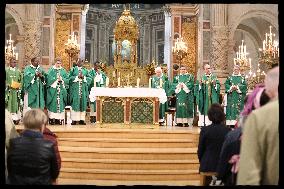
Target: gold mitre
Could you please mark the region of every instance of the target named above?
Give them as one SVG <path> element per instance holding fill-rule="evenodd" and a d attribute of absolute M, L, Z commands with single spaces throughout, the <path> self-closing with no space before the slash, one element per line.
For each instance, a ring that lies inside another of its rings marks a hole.
<path fill-rule="evenodd" d="M 11 86 L 11 88 L 17 89 L 20 88 L 21 84 L 21 83 L 14 81 L 12 81 Z"/>

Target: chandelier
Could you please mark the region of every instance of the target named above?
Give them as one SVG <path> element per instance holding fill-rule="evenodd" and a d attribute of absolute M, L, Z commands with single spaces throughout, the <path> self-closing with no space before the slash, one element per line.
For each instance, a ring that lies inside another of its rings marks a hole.
<path fill-rule="evenodd" d="M 265 40 L 263 40 L 263 45 L 262 49 L 260 48 L 259 47 L 260 57 L 260 62 L 267 64 L 269 68 L 271 68 L 273 64 L 278 64 L 279 62 L 279 44 L 275 39 L 275 33 L 273 34 L 271 30 L 272 30 L 272 26 L 270 26 L 270 32 L 265 34 Z"/>
<path fill-rule="evenodd" d="M 250 70 L 245 76 L 246 82 L 247 80 L 247 85 L 249 90 L 253 90 L 256 84 L 263 83 L 266 75 L 264 71 L 261 71 L 259 67 L 261 65 L 259 64 L 258 63 L 258 68 L 256 72 L 257 73 L 255 73 Z"/>
<path fill-rule="evenodd" d="M 16 58 L 14 59 L 18 60 L 18 53 L 15 53 L 16 47 L 14 45 L 14 40 L 11 39 L 12 37 L 11 33 L 10 35 L 9 33 L 10 39 L 8 40 L 7 41 L 7 46 L 5 46 L 5 61 L 7 62 L 12 58 Z"/>
<path fill-rule="evenodd" d="M 238 57 L 234 58 L 234 65 L 238 65 L 240 68 L 241 73 L 242 73 L 251 69 L 251 58 L 247 58 L 248 53 L 247 53 L 246 49 L 246 45 L 244 45 L 244 40 L 242 40 L 242 43 L 239 47 L 239 49 L 237 53 L 236 52 L 236 56 Z"/>
<path fill-rule="evenodd" d="M 68 53 L 69 57 L 69 64 L 71 64 L 72 60 L 77 56 L 80 51 L 80 46 L 77 41 L 77 37 L 74 33 L 73 31 L 72 35 L 69 35 L 70 38 L 68 40 L 66 44 L 65 42 L 65 52 Z"/>
<path fill-rule="evenodd" d="M 177 58 L 179 62 L 180 67 L 181 66 L 181 62 L 183 58 L 187 55 L 187 51 L 188 49 L 185 42 L 184 42 L 182 37 L 180 37 L 176 39 L 175 42 L 174 47 L 172 47 L 172 52 L 177 55 Z"/>

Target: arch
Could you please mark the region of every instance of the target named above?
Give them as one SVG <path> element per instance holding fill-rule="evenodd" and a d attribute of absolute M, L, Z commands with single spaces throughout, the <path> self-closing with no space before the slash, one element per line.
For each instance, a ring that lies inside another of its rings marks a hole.
<path fill-rule="evenodd" d="M 275 29 L 276 27 L 277 32 L 279 33 L 278 25 L 277 21 L 278 19 L 277 15 L 273 13 L 266 10 L 248 10 L 248 11 L 243 13 L 243 14 L 236 18 L 234 23 L 232 24 L 231 29 L 229 35 L 229 39 L 233 39 L 234 35 L 235 32 L 239 24 L 244 20 L 255 17 L 259 17 L 265 20 L 271 24 Z"/>
<path fill-rule="evenodd" d="M 12 16 L 15 20 L 18 27 L 19 33 L 21 36 L 24 35 L 24 34 L 23 19 L 22 21 L 21 17 L 16 10 L 11 7 L 12 6 L 7 5 L 5 11 L 7 11 L 11 16 L 12 14 Z"/>

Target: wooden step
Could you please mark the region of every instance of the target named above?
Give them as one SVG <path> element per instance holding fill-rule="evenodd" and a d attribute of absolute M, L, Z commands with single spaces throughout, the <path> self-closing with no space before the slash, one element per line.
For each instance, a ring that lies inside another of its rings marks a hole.
<path fill-rule="evenodd" d="M 198 186 L 200 185 L 200 181 L 198 180 L 189 180 L 163 181 L 145 181 L 129 180 L 125 181 L 119 180 L 93 180 L 79 179 L 75 179 L 59 178 L 58 180 L 58 184 L 61 185 L 88 185 L 107 186 L 115 186 L 122 185 L 126 186 L 145 185 L 153 185 L 158 186 L 156 185 L 169 186 Z"/>
<path fill-rule="evenodd" d="M 150 180 L 155 181 L 166 180 L 164 181 L 177 180 L 200 180 L 199 170 L 115 170 L 93 169 L 87 169 L 65 168 L 61 168 L 59 178 L 79 179 L 102 180 L 135 180 L 146 181 Z"/>
<path fill-rule="evenodd" d="M 132 170 L 152 170 L 150 169 L 159 170 L 165 170 L 163 169 L 174 170 L 185 169 L 198 170 L 199 168 L 199 164 L 198 160 L 143 160 L 128 160 L 106 159 L 92 159 L 72 158 L 62 158 L 62 167 L 67 168 L 80 168 L 85 169 L 89 168 L 94 169 L 121 169 Z"/>
<path fill-rule="evenodd" d="M 154 159 L 172 160 L 176 159 L 181 160 L 191 159 L 195 160 L 198 159 L 197 154 L 197 148 L 101 148 L 79 147 L 71 147 L 59 146 L 59 150 L 62 157 L 69 158 L 77 158 L 100 159 L 108 159 L 112 156 L 112 159 L 149 159 L 155 160 Z"/>
<path fill-rule="evenodd" d="M 145 147 L 150 148 L 169 148 L 173 147 L 178 148 L 186 148 L 197 147 L 197 141 L 190 139 L 138 139 L 118 138 L 59 138 L 57 143 L 61 146 L 89 147 L 106 148 L 114 148 L 118 147 L 125 148 L 141 148 Z"/>

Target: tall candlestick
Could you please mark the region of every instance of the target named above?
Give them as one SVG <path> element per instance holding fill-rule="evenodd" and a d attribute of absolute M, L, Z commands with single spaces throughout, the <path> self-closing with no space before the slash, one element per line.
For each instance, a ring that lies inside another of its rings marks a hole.
<path fill-rule="evenodd" d="M 16 60 L 18 60 L 18 53 L 15 54 Z"/>
<path fill-rule="evenodd" d="M 113 76 L 115 79 L 116 76 L 115 71 L 113 71 Z"/>
<path fill-rule="evenodd" d="M 140 80 L 140 78 L 137 78 L 137 88 L 139 88 Z"/>
<path fill-rule="evenodd" d="M 120 87 L 120 77 L 118 77 L 118 87 Z"/>
<path fill-rule="evenodd" d="M 149 88 L 151 88 L 151 78 L 149 78 Z"/>
<path fill-rule="evenodd" d="M 162 78 L 160 78 L 160 88 L 162 88 Z"/>

